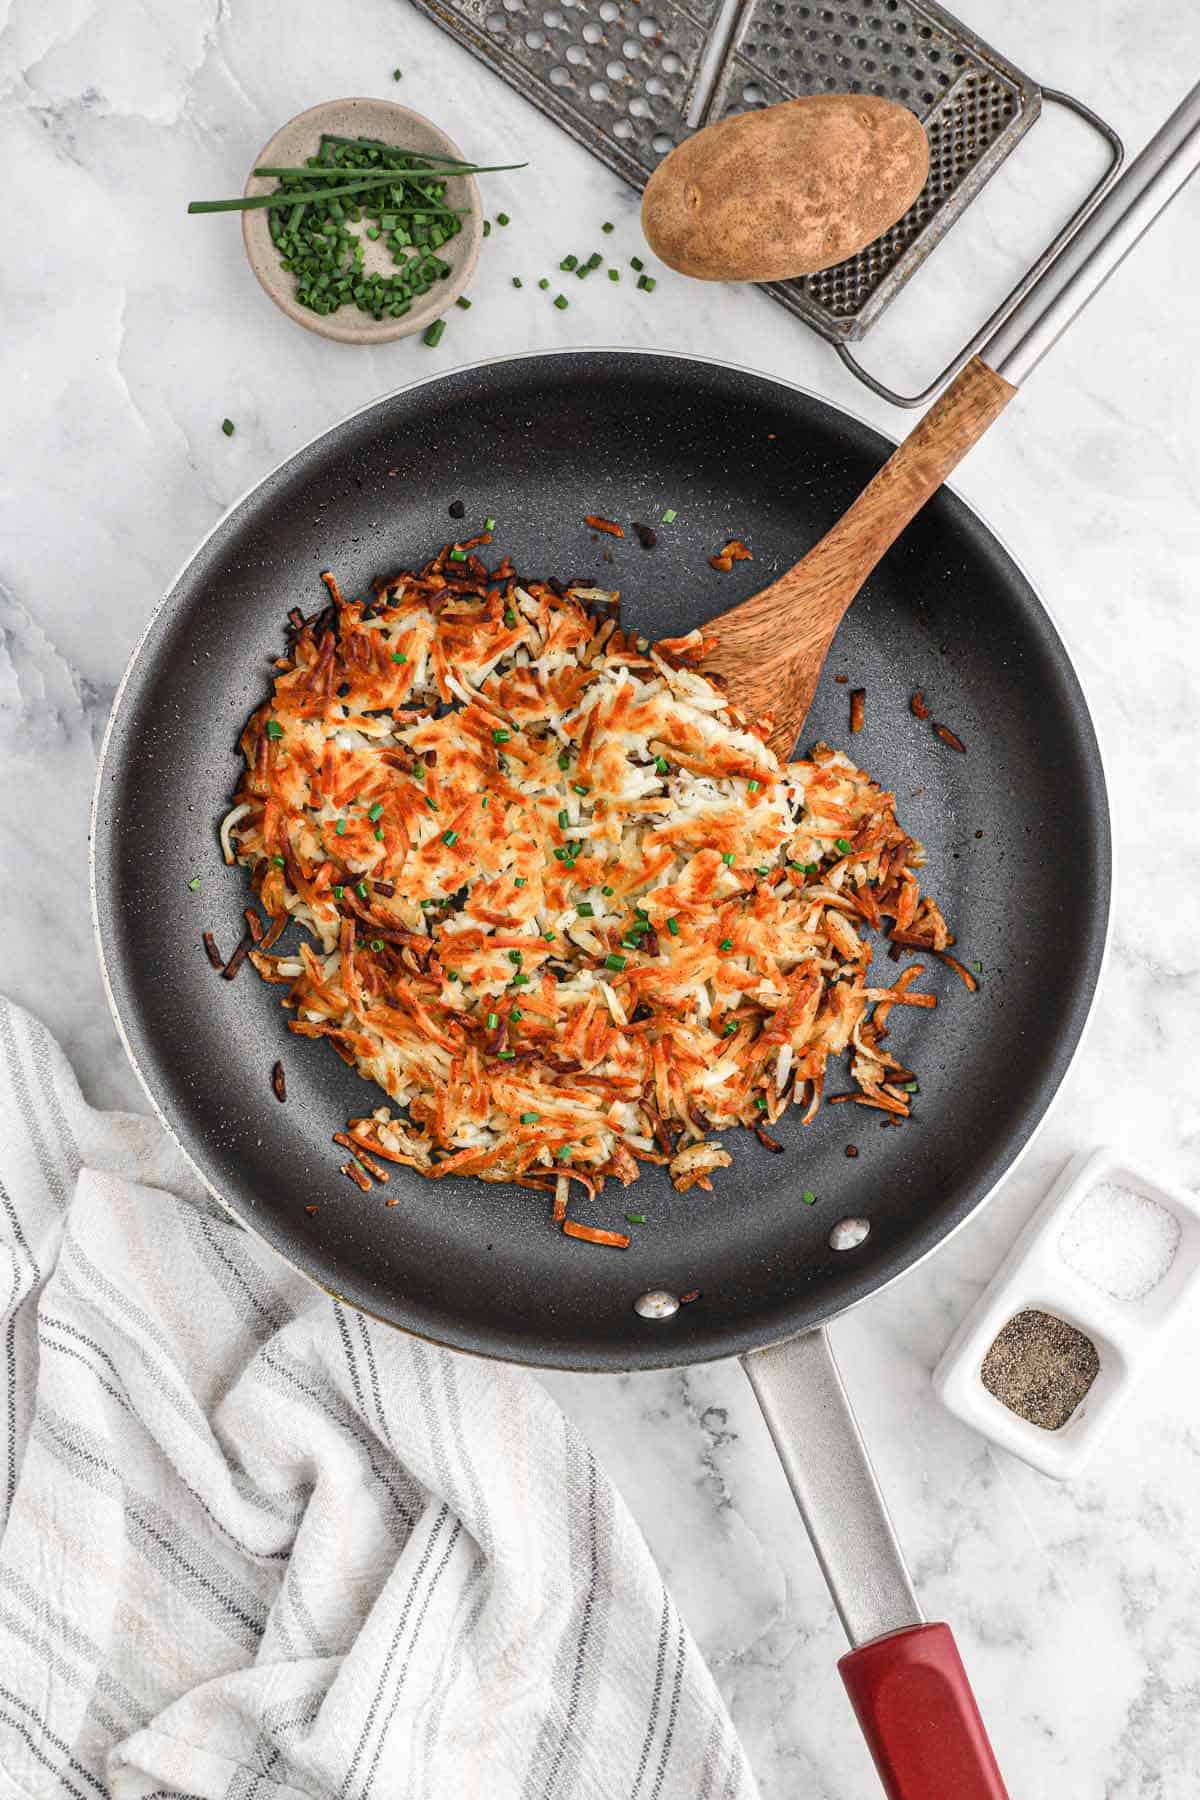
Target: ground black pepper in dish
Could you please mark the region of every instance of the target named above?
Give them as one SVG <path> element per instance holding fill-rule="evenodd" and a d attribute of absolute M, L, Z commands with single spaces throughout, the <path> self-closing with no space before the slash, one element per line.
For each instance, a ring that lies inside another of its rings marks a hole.
<path fill-rule="evenodd" d="M 980 1375 L 985 1387 L 1012 1412 L 1044 1430 L 1056 1431 L 1066 1424 L 1089 1391 L 1099 1371 L 1099 1355 L 1093 1342 L 1079 1330 L 1051 1313 L 1032 1309 L 1016 1314 L 997 1335 L 984 1358 Z"/>

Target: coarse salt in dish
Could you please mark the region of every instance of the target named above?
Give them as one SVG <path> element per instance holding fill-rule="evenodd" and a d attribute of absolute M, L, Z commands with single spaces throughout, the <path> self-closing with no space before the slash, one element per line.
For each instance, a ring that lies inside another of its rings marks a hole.
<path fill-rule="evenodd" d="M 1180 1221 L 1157 1201 L 1126 1187 L 1104 1182 L 1088 1190 L 1068 1218 L 1059 1239 L 1059 1251 L 1068 1267 L 1116 1299 L 1139 1300 L 1158 1286 L 1172 1266 L 1181 1237 Z"/>

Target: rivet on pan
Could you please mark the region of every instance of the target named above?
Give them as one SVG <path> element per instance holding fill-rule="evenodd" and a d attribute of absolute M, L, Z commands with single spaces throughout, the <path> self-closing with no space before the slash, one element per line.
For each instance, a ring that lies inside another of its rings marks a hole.
<path fill-rule="evenodd" d="M 870 1225 L 867 1220 L 857 1217 L 848 1217 L 837 1222 L 830 1231 L 828 1242 L 831 1248 L 836 1251 L 844 1251 L 852 1249 L 865 1241 L 870 1231 Z"/>
<path fill-rule="evenodd" d="M 643 1318 L 658 1320 L 672 1317 L 679 1309 L 679 1301 L 676 1296 L 664 1290 L 654 1290 L 641 1295 L 634 1301 L 634 1311 Z"/>

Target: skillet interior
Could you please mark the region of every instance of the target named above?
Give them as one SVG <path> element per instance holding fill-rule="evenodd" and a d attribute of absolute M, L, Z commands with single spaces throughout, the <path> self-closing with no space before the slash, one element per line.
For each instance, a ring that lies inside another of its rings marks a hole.
<path fill-rule="evenodd" d="M 221 864 L 214 831 L 238 776 L 237 731 L 263 693 L 289 606 L 318 604 L 320 570 L 333 567 L 346 592 L 424 558 L 457 533 L 447 504 L 462 497 L 469 525 L 497 516 L 497 542 L 528 575 L 580 576 L 622 589 L 624 617 L 653 636 L 681 631 L 766 584 L 837 517 L 889 451 L 886 440 L 822 402 L 759 375 L 664 354 L 598 351 L 527 357 L 458 371 L 379 401 L 300 452 L 229 513 L 191 561 L 152 622 L 121 693 L 101 768 L 95 824 L 95 903 L 104 964 L 121 1028 L 153 1100 L 206 1179 L 240 1218 L 320 1282 L 384 1319 L 460 1348 L 562 1367 L 632 1367 L 700 1360 L 771 1342 L 834 1314 L 918 1259 L 985 1198 L 1043 1115 L 1079 1040 L 1101 964 L 1110 886 L 1110 843 L 1103 773 L 1085 701 L 1059 638 L 1022 573 L 963 502 L 943 491 L 890 553 L 842 625 L 809 724 L 809 736 L 848 746 L 846 675 L 867 690 L 866 728 L 852 747 L 861 764 L 898 793 L 900 818 L 930 851 L 925 879 L 957 932 L 962 958 L 983 963 L 981 994 L 971 998 L 951 972 L 926 961 L 938 1012 L 893 1012 L 891 1045 L 922 1077 L 914 1122 L 889 1130 L 866 1108 L 826 1106 L 810 1129 L 785 1121 L 779 1157 L 738 1133 L 733 1164 L 710 1194 L 676 1195 L 658 1169 L 628 1193 L 610 1184 L 587 1218 L 619 1225 L 626 1208 L 649 1216 L 625 1254 L 568 1241 L 548 1226 L 544 1196 L 462 1180 L 435 1184 L 398 1169 L 390 1210 L 340 1177 L 330 1133 L 378 1098 L 329 1049 L 290 1037 L 277 993 L 247 970 L 231 985 L 214 976 L 199 942 L 209 926 L 228 953 L 239 935 L 246 880 Z M 658 548 L 590 538 L 584 513 L 656 523 Z M 703 1293 L 666 1325 L 639 1320 L 632 1298 L 655 1286 Z M 907 708 L 916 686 L 968 745 L 963 757 L 941 746 Z M 827 1249 L 829 1226 L 848 1213 L 871 1220 L 870 1239 L 850 1255 Z M 755 561 L 717 575 L 705 559 L 733 534 L 752 544 Z M 273 1099 L 268 1076 L 277 1056 L 287 1068 L 288 1103 Z"/>

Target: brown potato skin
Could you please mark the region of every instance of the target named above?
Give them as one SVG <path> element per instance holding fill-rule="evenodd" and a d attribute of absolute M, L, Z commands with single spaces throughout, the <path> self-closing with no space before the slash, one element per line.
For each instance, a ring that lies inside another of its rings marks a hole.
<path fill-rule="evenodd" d="M 902 217 L 924 186 L 928 171 L 928 143 L 923 126 L 905 107 L 877 96 L 831 95 L 801 98 L 717 121 L 676 147 L 655 170 L 643 194 L 642 227 L 651 249 L 668 266 L 697 279 L 766 282 L 815 273 L 857 253 Z"/>

